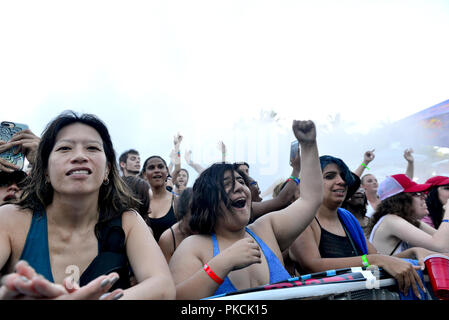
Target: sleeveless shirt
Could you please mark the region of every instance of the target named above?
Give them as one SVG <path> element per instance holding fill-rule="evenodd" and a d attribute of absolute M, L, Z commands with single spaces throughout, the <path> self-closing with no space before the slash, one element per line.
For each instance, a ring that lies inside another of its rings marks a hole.
<path fill-rule="evenodd" d="M 110 290 L 111 292 L 117 288 L 127 289 L 130 285 L 129 281 L 130 271 L 128 259 L 126 254 L 125 239 L 125 234 L 121 226 L 122 214 L 110 221 L 100 232 L 100 238 L 98 241 L 98 254 L 92 261 L 80 277 L 79 282 L 80 286 L 85 285 L 99 276 L 113 272 L 117 272 L 120 277 L 119 279 Z M 47 217 L 44 209 L 33 211 L 32 221 L 20 259 L 27 261 L 29 265 L 33 267 L 37 273 L 42 275 L 51 282 L 54 282 L 51 268 L 49 251 Z"/>
<path fill-rule="evenodd" d="M 173 203 L 174 199 L 174 195 L 172 198 L 172 203 L 170 208 L 168 212 L 163 216 L 159 218 L 154 218 L 148 217 L 149 224 L 148 224 L 151 228 L 153 232 L 156 242 L 158 242 L 160 237 L 164 231 L 170 227 L 177 222 L 177 219 L 174 212 L 174 207 Z"/>
<path fill-rule="evenodd" d="M 270 275 L 270 284 L 289 279 L 291 277 L 273 251 L 253 232 L 249 228 L 245 227 L 246 232 L 247 232 L 253 237 L 260 247 L 265 257 L 267 262 Z M 219 287 L 213 295 L 217 295 L 237 291 L 237 290 L 230 280 L 228 276 L 226 276 L 223 283 Z M 214 257 L 219 254 L 219 250 L 217 238 L 216 239 L 216 233 L 212 234 L 213 248 L 213 255 Z"/>

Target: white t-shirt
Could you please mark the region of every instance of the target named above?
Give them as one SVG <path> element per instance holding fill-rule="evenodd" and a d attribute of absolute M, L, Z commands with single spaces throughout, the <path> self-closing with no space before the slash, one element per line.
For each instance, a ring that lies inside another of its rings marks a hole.
<path fill-rule="evenodd" d="M 368 200 L 368 202 L 366 216 L 369 218 L 371 218 L 375 211 L 374 209 L 369 202 Z"/>

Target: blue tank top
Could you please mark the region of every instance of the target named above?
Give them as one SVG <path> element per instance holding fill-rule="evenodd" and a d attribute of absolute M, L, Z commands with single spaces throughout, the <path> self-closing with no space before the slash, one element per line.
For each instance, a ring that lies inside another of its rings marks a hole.
<path fill-rule="evenodd" d="M 31 225 L 29 229 L 24 248 L 21 255 L 20 260 L 24 260 L 28 262 L 29 265 L 33 267 L 35 271 L 45 277 L 48 281 L 54 282 L 54 281 L 51 269 L 49 254 L 48 237 L 47 218 L 44 210 L 37 210 L 33 212 Z"/>
<path fill-rule="evenodd" d="M 121 226 L 121 216 L 118 216 L 109 222 L 107 226 L 102 229 L 101 234 L 100 241 L 98 241 L 98 254 L 83 273 L 79 280 L 79 284 L 82 286 L 101 275 L 116 271 L 120 277 L 119 279 L 110 290 L 111 292 L 117 288 L 121 288 L 125 289 L 130 287 L 129 280 L 129 263 L 126 255 L 125 238 L 125 234 Z M 41 209 L 33 212 L 32 220 L 20 259 L 27 261 L 29 265 L 33 267 L 35 271 L 43 276 L 48 280 L 54 283 L 50 261 L 48 238 L 47 216 L 45 210 Z"/>
<path fill-rule="evenodd" d="M 270 284 L 289 279 L 291 277 L 277 257 L 269 247 L 253 232 L 249 228 L 245 227 L 245 231 L 249 233 L 253 237 L 260 247 L 267 261 L 270 277 Z M 218 295 L 231 292 L 237 291 L 227 275 L 224 280 L 224 281 L 216 291 L 213 295 Z M 214 257 L 220 253 L 217 239 L 215 234 L 216 233 L 212 234 L 213 248 L 213 255 Z"/>

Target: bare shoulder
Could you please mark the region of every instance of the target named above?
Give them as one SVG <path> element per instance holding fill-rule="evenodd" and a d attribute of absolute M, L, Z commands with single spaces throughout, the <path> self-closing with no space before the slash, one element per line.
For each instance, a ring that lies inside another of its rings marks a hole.
<path fill-rule="evenodd" d="M 23 209 L 16 205 L 12 204 L 8 204 L 0 206 L 0 228 L 3 230 L 16 230 L 18 226 L 22 226 L 28 229 L 32 218 L 32 214 L 31 210 L 27 209 Z"/>
<path fill-rule="evenodd" d="M 273 233 L 273 227 L 272 223 L 273 219 L 276 219 L 276 214 L 280 211 L 274 211 L 276 212 L 271 212 L 262 216 L 258 218 L 248 226 L 249 228 L 257 234 L 260 234 Z"/>
<path fill-rule="evenodd" d="M 388 214 L 384 216 L 384 222 L 379 225 L 379 229 L 382 235 L 383 234 L 394 234 L 411 231 L 412 232 L 417 230 L 419 228 L 417 228 L 403 218 L 395 214 Z"/>
<path fill-rule="evenodd" d="M 142 223 L 146 225 L 146 223 L 138 212 L 134 210 L 129 210 L 122 213 L 122 227 L 126 233 L 132 228 L 136 225 L 142 224 Z"/>
<path fill-rule="evenodd" d="M 28 232 L 30 228 L 32 219 L 32 211 L 28 209 L 22 209 L 16 205 L 8 204 L 6 205 L 0 206 L 0 232 L 2 244 L 9 244 L 10 248 L 10 255 L 5 265 L 3 266 L 6 273 L 12 272 L 15 264 L 19 259 L 25 244 Z"/>
<path fill-rule="evenodd" d="M 180 243 L 175 252 L 175 253 L 179 251 L 180 254 L 188 252 L 196 256 L 201 257 L 208 254 L 212 255 L 213 251 L 213 247 L 211 237 L 210 235 L 191 235 L 186 238 Z"/>
<path fill-rule="evenodd" d="M 385 225 L 392 224 L 399 225 L 397 224 L 401 225 L 405 223 L 409 223 L 406 220 L 399 216 L 395 214 L 388 214 L 384 216 L 384 219 Z"/>

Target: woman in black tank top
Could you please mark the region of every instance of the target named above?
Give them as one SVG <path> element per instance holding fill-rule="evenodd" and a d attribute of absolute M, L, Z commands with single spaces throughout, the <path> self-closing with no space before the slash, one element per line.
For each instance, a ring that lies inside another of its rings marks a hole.
<path fill-rule="evenodd" d="M 358 188 L 361 180 L 351 172 L 344 162 L 340 159 L 329 156 L 321 156 L 320 160 L 323 178 L 323 201 L 317 212 L 315 219 L 295 241 L 289 249 L 289 257 L 295 262 L 296 272 L 311 273 L 343 268 L 364 266 L 362 258 L 363 252 L 347 230 L 351 229 L 340 220 L 338 211 L 345 198 L 350 197 Z M 422 288 L 421 280 L 410 263 L 398 258 L 379 254 L 374 246 L 365 239 L 367 250 L 366 258 L 370 264 L 381 267 L 397 280 L 401 291 L 408 292 L 411 283 L 417 282 Z M 402 258 L 410 258 L 415 259 L 416 252 L 411 250 L 408 252 L 404 251 Z M 417 287 L 413 287 L 415 294 L 419 295 Z"/>
<path fill-rule="evenodd" d="M 315 216 L 315 219 L 319 226 L 321 230 L 321 234 L 319 248 L 320 253 L 322 258 L 333 258 L 346 257 L 359 256 L 358 251 L 353 242 L 349 233 L 345 236 L 341 236 L 330 232 L 323 228 L 319 222 L 319 221 Z"/>
<path fill-rule="evenodd" d="M 169 174 L 168 168 L 165 160 L 158 156 L 150 156 L 144 163 L 142 174 L 145 176 L 151 187 L 152 195 L 150 206 L 150 210 L 148 214 L 149 220 L 148 218 L 149 225 L 152 229 L 155 240 L 158 241 L 163 232 L 177 222 L 174 210 L 174 201 L 175 197 L 174 194 L 166 189 L 166 181 Z M 168 208 L 167 212 L 166 210 L 160 208 Z"/>

